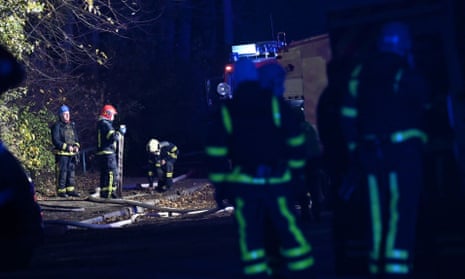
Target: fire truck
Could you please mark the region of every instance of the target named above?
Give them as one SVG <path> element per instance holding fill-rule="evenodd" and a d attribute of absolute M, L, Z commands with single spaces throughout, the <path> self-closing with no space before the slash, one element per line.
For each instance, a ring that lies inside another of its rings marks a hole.
<path fill-rule="evenodd" d="M 284 97 L 293 105 L 301 107 L 304 112 L 306 120 L 313 125 L 316 125 L 316 106 L 320 95 L 327 85 L 326 66 L 331 58 L 331 52 L 329 38 L 327 34 L 320 35 L 289 43 L 286 42 L 286 37 L 285 33 L 279 32 L 275 41 L 266 41 L 235 45 L 231 46 L 230 63 L 225 65 L 223 78 L 221 82 L 217 85 L 216 92 L 219 99 L 226 99 L 233 98 L 232 91 L 231 81 L 233 70 L 233 63 L 241 59 L 248 59 L 254 62 L 257 68 L 267 63 L 278 63 L 283 66 L 287 73 L 285 83 L 285 92 Z"/>

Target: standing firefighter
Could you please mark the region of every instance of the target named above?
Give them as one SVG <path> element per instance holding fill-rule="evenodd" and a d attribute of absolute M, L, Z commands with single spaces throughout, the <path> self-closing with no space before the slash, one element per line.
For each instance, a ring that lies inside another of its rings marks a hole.
<path fill-rule="evenodd" d="M 343 135 L 349 150 L 349 175 L 340 192 L 345 199 L 362 206 L 362 216 L 355 216 L 352 225 L 364 228 L 369 232 L 360 244 L 364 242 L 368 247 L 366 270 L 376 278 L 411 278 L 415 239 L 415 231 L 419 198 L 422 185 L 422 148 L 428 137 L 423 131 L 424 125 L 424 111 L 429 95 L 425 81 L 414 69 L 411 54 L 411 39 L 407 26 L 401 23 L 387 23 L 382 27 L 378 43 L 379 51 L 354 67 L 347 85 L 348 90 L 341 107 Z M 355 250 L 348 251 L 348 255 L 355 255 Z M 349 249 L 361 249 L 348 245 Z"/>
<path fill-rule="evenodd" d="M 117 113 L 116 109 L 111 105 L 106 105 L 102 108 L 97 125 L 97 151 L 96 155 L 99 157 L 100 173 L 100 198 L 118 198 L 117 190 L 118 176 L 117 160 L 116 156 L 117 144 L 119 138 L 124 131 L 116 131 L 113 125 L 114 118 Z"/>
<path fill-rule="evenodd" d="M 233 204 L 238 236 L 238 243 L 242 264 L 242 274 L 247 278 L 308 278 L 308 273 L 313 265 L 312 249 L 299 225 L 296 215 L 294 203 L 294 190 L 291 184 L 293 174 L 303 171 L 305 165 L 304 146 L 304 138 L 299 125 L 289 107 L 269 90 L 262 89 L 259 84 L 257 70 L 251 61 L 241 60 L 234 65 L 234 77 L 235 87 L 234 98 L 222 106 L 218 117 L 223 120 L 209 130 L 206 152 L 209 160 L 209 178 L 214 184 L 218 194 L 223 193 Z M 282 262 L 279 264 L 271 263 L 268 251 L 280 251 Z M 277 238 L 273 243 L 276 247 L 267 247 L 266 240 L 269 234 Z"/>
<path fill-rule="evenodd" d="M 173 184 L 174 165 L 178 157 L 179 152 L 178 148 L 175 144 L 165 141 L 160 142 L 156 139 L 150 139 L 146 146 L 146 150 L 148 154 L 148 170 L 147 175 L 150 187 L 153 187 L 155 173 L 158 179 L 157 186 L 156 190 L 160 192 L 164 192 L 170 188 Z"/>
<path fill-rule="evenodd" d="M 79 195 L 76 191 L 75 176 L 76 162 L 80 146 L 77 132 L 75 127 L 75 123 L 70 120 L 70 111 L 68 106 L 62 105 L 59 109 L 58 116 L 59 114 L 59 119 L 52 127 L 52 142 L 55 148 L 54 150 L 56 161 L 57 189 L 57 195 L 60 197 L 79 197 Z"/>

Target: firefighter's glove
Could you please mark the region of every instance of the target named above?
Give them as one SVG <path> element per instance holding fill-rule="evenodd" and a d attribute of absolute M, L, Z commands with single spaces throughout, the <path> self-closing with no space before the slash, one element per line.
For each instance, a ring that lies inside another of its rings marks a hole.
<path fill-rule="evenodd" d="M 119 132 L 122 134 L 120 135 L 125 135 L 127 130 L 126 127 L 126 125 L 120 125 L 119 130 Z"/>
<path fill-rule="evenodd" d="M 72 152 L 78 153 L 79 151 L 79 146 L 75 145 L 73 145 L 73 151 Z"/>

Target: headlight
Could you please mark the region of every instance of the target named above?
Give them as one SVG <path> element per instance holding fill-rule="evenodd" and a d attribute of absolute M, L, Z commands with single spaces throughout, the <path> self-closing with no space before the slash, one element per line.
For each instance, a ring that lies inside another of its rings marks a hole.
<path fill-rule="evenodd" d="M 221 96 L 223 97 L 230 96 L 231 90 L 231 89 L 230 85 L 224 82 L 222 82 L 218 84 L 217 89 L 217 93 Z"/>

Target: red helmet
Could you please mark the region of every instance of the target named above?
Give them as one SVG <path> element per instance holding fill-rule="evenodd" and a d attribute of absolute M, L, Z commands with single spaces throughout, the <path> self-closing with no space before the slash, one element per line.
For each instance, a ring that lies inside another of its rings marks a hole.
<path fill-rule="evenodd" d="M 113 116 L 117 114 L 117 112 L 115 108 L 111 105 L 105 105 L 102 109 L 100 115 L 103 118 L 109 120 L 113 120 Z"/>

